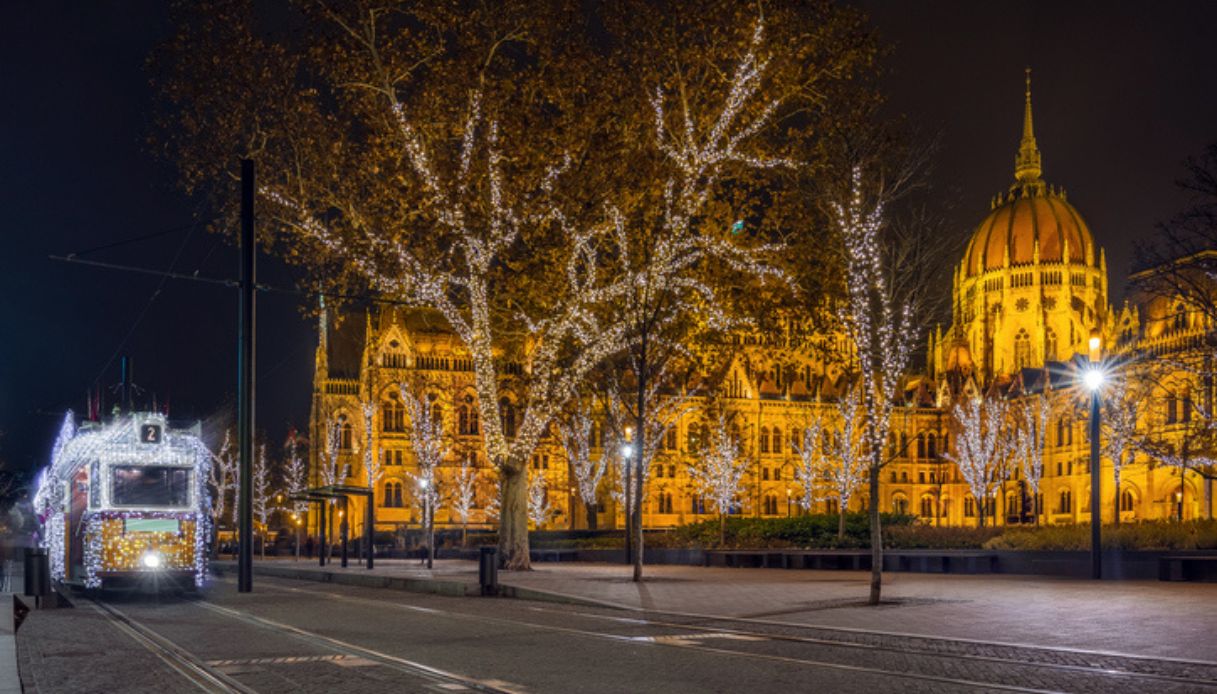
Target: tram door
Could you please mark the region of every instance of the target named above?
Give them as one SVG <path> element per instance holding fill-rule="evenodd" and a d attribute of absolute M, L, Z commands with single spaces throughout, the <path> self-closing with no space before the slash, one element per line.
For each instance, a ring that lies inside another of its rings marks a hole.
<path fill-rule="evenodd" d="M 68 547 L 67 568 L 68 576 L 74 581 L 84 581 L 83 561 L 84 553 L 84 531 L 82 519 L 87 506 L 89 481 L 85 469 L 80 469 L 72 479 L 68 520 L 68 526 L 65 530 L 68 534 Z"/>

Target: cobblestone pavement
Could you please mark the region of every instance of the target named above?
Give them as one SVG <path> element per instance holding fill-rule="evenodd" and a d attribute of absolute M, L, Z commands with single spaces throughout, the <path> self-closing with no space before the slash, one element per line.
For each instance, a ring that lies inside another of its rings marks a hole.
<path fill-rule="evenodd" d="M 722 617 L 712 618 L 505 599 L 453 598 L 382 589 L 258 577 L 253 594 L 238 594 L 230 577 L 216 582 L 197 600 L 138 597 L 105 600 L 133 624 L 190 653 L 189 660 L 229 684 L 228 690 L 265 692 L 364 691 L 660 692 L 725 692 L 777 687 L 798 691 L 877 692 L 1067 691 L 1076 692 L 1217 692 L 1217 665 L 860 631 Z M 137 643 L 83 599 L 75 609 L 34 613 L 19 634 L 23 678 L 34 691 L 184 691 L 192 683 L 152 648 Z"/>

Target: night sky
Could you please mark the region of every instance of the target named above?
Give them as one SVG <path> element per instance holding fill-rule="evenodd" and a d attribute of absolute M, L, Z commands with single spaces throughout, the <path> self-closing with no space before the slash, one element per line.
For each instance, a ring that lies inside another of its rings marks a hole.
<path fill-rule="evenodd" d="M 207 213 L 176 190 L 173 168 L 152 158 L 145 145 L 152 97 L 143 65 L 148 52 L 170 31 L 163 3 L 28 2 L 6 6 L 0 26 L 0 184 L 6 228 L 0 259 L 0 458 L 15 468 L 42 465 L 64 409 L 83 410 L 87 388 L 103 385 L 109 408 L 119 376 L 117 355 L 131 355 L 135 382 L 169 406 L 174 419 L 204 418 L 231 405 L 235 381 L 235 289 L 54 262 L 47 255 L 64 255 L 152 234 L 155 238 L 87 253 L 89 259 L 214 276 L 236 276 L 235 250 L 196 225 Z M 1048 183 L 1063 186 L 1107 253 L 1113 291 L 1121 290 L 1135 243 L 1183 204 L 1173 185 L 1182 159 L 1217 139 L 1217 73 L 1212 45 L 1217 19 L 1217 3 L 962 2 L 865 2 L 881 34 L 895 44 L 884 79 L 891 114 L 903 114 L 916 130 L 941 135 L 931 177 L 935 198 L 947 207 L 955 244 L 987 213 L 990 197 L 1010 185 L 1021 123 L 1023 67 L 1034 69 L 1035 126 Z M 278 439 L 291 424 L 307 424 L 315 332 L 291 296 L 260 296 L 258 427 Z M 263 260 L 259 281 L 288 286 L 292 279 L 285 267 Z"/>

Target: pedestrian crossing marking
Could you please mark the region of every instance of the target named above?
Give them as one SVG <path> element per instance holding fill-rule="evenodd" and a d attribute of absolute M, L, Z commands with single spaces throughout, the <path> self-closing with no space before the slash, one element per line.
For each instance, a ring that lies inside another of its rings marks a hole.
<path fill-rule="evenodd" d="M 219 667 L 241 665 L 287 664 L 321 662 L 333 662 L 347 666 L 352 666 L 372 664 L 368 659 L 342 654 L 330 654 L 328 655 L 293 656 L 270 657 L 243 659 L 224 659 L 207 661 L 208 666 Z M 356 663 L 342 661 L 366 661 Z"/>

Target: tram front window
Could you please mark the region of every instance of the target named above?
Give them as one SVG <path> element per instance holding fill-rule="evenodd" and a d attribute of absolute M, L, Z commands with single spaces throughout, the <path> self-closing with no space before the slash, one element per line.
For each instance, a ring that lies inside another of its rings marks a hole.
<path fill-rule="evenodd" d="M 114 466 L 112 470 L 112 503 L 117 506 L 162 507 L 183 507 L 189 505 L 189 468 L 139 466 Z"/>

